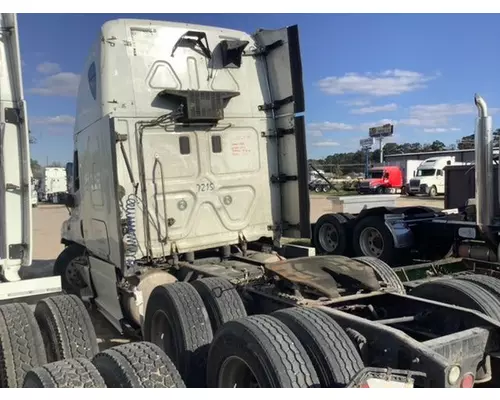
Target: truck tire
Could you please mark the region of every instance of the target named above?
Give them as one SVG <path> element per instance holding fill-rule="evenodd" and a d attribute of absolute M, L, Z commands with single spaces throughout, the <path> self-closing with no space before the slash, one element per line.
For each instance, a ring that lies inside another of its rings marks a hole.
<path fill-rule="evenodd" d="M 353 248 L 355 256 L 366 256 L 380 259 L 390 265 L 401 263 L 404 259 L 405 252 L 394 247 L 394 241 L 391 233 L 384 222 L 383 217 L 377 216 L 368 216 L 360 220 L 353 228 Z"/>
<path fill-rule="evenodd" d="M 433 185 L 429 190 L 429 197 L 433 197 L 437 196 L 437 190 L 436 186 Z"/>
<path fill-rule="evenodd" d="M 385 188 L 381 186 L 380 186 L 378 187 L 377 187 L 375 191 L 377 195 L 378 194 L 384 194 L 385 190 Z"/>
<path fill-rule="evenodd" d="M 59 255 L 54 263 L 53 274 L 55 276 L 60 276 L 61 280 L 62 288 L 66 293 L 71 294 L 80 295 L 80 291 L 87 286 L 83 280 L 74 261 L 86 257 L 85 253 L 86 251 L 84 247 L 77 244 L 71 244 L 64 249 Z"/>
<path fill-rule="evenodd" d="M 21 387 L 26 374 L 33 368 L 45 364 L 47 361 L 41 333 L 34 316 L 28 305 L 23 303 L 13 303 L 0 306 L 0 388 L 14 388 Z"/>
<path fill-rule="evenodd" d="M 185 388 L 185 385 L 178 371 L 172 362 L 164 352 L 157 346 L 152 343 L 146 342 L 136 342 L 117 346 L 99 353 L 93 358 L 92 362 L 99 372 L 108 388 Z"/>
<path fill-rule="evenodd" d="M 348 242 L 347 238 L 348 234 L 348 225 L 349 220 L 341 214 L 333 213 L 322 214 L 315 224 L 313 232 L 313 242 L 318 255 L 324 254 L 333 255 L 345 255 L 348 249 Z"/>
<path fill-rule="evenodd" d="M 243 302 L 235 287 L 227 279 L 215 277 L 213 278 L 205 278 L 191 282 L 191 284 L 196 290 L 202 299 L 209 316 L 212 328 L 214 334 L 226 322 L 248 316 Z"/>
<path fill-rule="evenodd" d="M 411 291 L 410 295 L 431 300 L 463 307 L 478 311 L 496 320 L 500 320 L 500 301 L 496 296 L 474 283 L 469 281 L 456 279 L 449 279 L 446 278 L 424 283 L 416 287 Z"/>
<path fill-rule="evenodd" d="M 157 345 L 167 354 L 181 374 L 188 387 L 204 387 L 206 372 L 206 362 L 209 346 L 213 338 L 212 328 L 208 314 L 202 299 L 196 290 L 191 284 L 184 282 L 177 282 L 170 284 L 158 286 L 152 292 L 147 304 L 144 325 L 144 335 L 145 339 Z"/>
<path fill-rule="evenodd" d="M 356 217 L 353 215 L 349 213 L 340 213 L 338 214 L 342 216 L 348 221 L 350 221 L 355 219 Z"/>
<path fill-rule="evenodd" d="M 90 360 L 83 358 L 62 360 L 44 365 L 33 369 L 27 374 L 22 388 L 106 388 L 104 380 Z"/>
<path fill-rule="evenodd" d="M 46 350 L 48 362 L 61 361 L 59 360 L 74 358 L 86 358 L 90 359 L 99 352 L 96 333 L 90 317 L 82 301 L 76 295 L 59 295 L 40 300 L 37 304 L 35 310 L 35 317 L 42 331 L 42 335 Z"/>
<path fill-rule="evenodd" d="M 500 280 L 492 276 L 473 274 L 468 274 L 466 275 L 460 275 L 456 277 L 456 279 L 468 281 L 472 282 L 477 285 L 481 287 L 497 297 L 500 300 Z"/>
<path fill-rule="evenodd" d="M 354 259 L 372 268 L 376 274 L 377 274 L 381 281 L 385 283 L 389 289 L 395 293 L 402 294 L 402 295 L 406 294 L 406 290 L 403 284 L 398 276 L 390 266 L 381 260 L 373 257 L 355 257 Z"/>
<path fill-rule="evenodd" d="M 226 388 L 231 387 L 248 388 L 252 387 L 271 388 L 295 388 L 320 387 L 319 379 L 309 356 L 299 340 L 286 325 L 274 317 L 267 315 L 255 315 L 226 323 L 218 330 L 210 349 L 207 367 L 207 386 L 213 388 Z"/>
<path fill-rule="evenodd" d="M 317 373 L 322 388 L 333 388 L 346 387 L 351 381 L 364 367 L 363 362 L 356 347 L 342 327 L 322 311 L 313 308 L 295 307 L 275 312 L 271 315 L 283 322 L 297 337 L 304 347 L 312 362 Z"/>

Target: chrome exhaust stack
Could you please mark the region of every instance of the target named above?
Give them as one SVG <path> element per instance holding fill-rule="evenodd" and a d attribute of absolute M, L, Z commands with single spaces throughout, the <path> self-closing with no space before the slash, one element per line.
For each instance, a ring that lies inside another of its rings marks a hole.
<path fill-rule="evenodd" d="M 487 105 L 483 98 L 476 94 L 474 99 L 478 112 L 478 116 L 476 125 L 475 140 L 475 191 L 476 213 L 476 222 L 479 229 L 484 233 L 489 233 L 488 227 L 493 224 L 494 214 L 494 194 L 493 148 L 492 119 L 488 114 Z"/>

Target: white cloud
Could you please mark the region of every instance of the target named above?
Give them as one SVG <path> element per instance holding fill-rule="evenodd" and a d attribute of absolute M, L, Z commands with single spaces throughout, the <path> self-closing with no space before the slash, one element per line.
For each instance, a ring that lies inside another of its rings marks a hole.
<path fill-rule="evenodd" d="M 77 91 L 80 79 L 80 76 L 71 72 L 60 72 L 46 77 L 37 82 L 34 88 L 29 89 L 29 93 L 45 96 L 55 96 L 72 97 L 76 96 Z"/>
<path fill-rule="evenodd" d="M 311 136 L 312 137 L 320 137 L 324 134 L 319 130 L 316 130 L 312 129 L 314 130 L 307 130 L 307 135 Z"/>
<path fill-rule="evenodd" d="M 332 141 L 328 140 L 328 141 L 317 142 L 313 142 L 312 145 L 315 147 L 330 147 L 339 146 L 339 143 L 337 142 Z"/>
<path fill-rule="evenodd" d="M 353 93 L 351 94 L 356 94 L 376 96 L 384 96 L 397 95 L 421 89 L 426 87 L 426 83 L 436 78 L 438 75 L 428 76 L 418 72 L 395 69 L 385 71 L 378 73 L 367 73 L 363 74 L 355 73 L 348 73 L 343 76 L 333 76 L 325 78 L 319 81 L 319 86 L 321 90 L 327 94 L 336 95 Z"/>
<path fill-rule="evenodd" d="M 462 130 L 458 128 L 424 128 L 423 131 L 427 133 L 439 133 L 452 132 L 456 132 Z"/>
<path fill-rule="evenodd" d="M 389 103 L 391 104 L 387 104 L 378 106 L 372 106 L 355 109 L 350 110 L 350 113 L 359 115 L 364 114 L 380 112 L 388 112 L 397 110 L 398 106 L 394 103 Z"/>
<path fill-rule="evenodd" d="M 59 65 L 59 64 L 51 62 L 43 62 L 45 63 L 38 64 L 36 68 L 37 72 L 38 72 L 44 75 L 49 75 L 56 74 L 62 71 Z"/>
<path fill-rule="evenodd" d="M 363 100 L 359 99 L 357 100 L 340 100 L 336 102 L 339 104 L 341 104 L 349 106 L 357 107 L 361 107 L 366 106 L 370 104 L 370 101 L 368 100 Z"/>
<path fill-rule="evenodd" d="M 36 117 L 30 118 L 30 122 L 35 125 L 73 125 L 76 119 L 72 116 L 66 115 L 58 115 L 58 116 Z"/>
<path fill-rule="evenodd" d="M 477 112 L 475 107 L 473 104 L 465 103 L 458 103 L 454 104 L 450 103 L 442 103 L 438 104 L 416 105 L 409 108 L 409 118 L 400 120 L 399 124 L 403 125 L 424 127 L 429 128 L 446 128 L 450 123 L 450 118 L 462 115 L 472 115 Z"/>
<path fill-rule="evenodd" d="M 307 125 L 307 126 L 310 131 L 323 132 L 345 131 L 349 131 L 355 128 L 351 125 L 343 123 L 331 122 L 325 121 L 327 122 L 317 123 L 311 123 Z"/>

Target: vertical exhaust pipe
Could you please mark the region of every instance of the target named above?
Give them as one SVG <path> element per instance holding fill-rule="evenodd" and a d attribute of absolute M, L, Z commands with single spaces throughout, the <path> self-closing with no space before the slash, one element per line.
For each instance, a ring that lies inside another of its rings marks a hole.
<path fill-rule="evenodd" d="M 489 231 L 488 227 L 493 224 L 494 212 L 494 200 L 493 191 L 494 185 L 493 162 L 493 148 L 492 119 L 488 114 L 487 105 L 483 98 L 476 94 L 474 100 L 478 111 L 478 115 L 475 136 L 475 182 L 476 218 L 477 225 L 482 232 L 487 234 Z"/>

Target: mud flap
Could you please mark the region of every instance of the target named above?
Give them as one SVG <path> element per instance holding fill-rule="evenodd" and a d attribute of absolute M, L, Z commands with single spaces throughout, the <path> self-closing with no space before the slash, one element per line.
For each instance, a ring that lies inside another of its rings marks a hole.
<path fill-rule="evenodd" d="M 267 112 L 269 116 L 273 116 L 275 123 L 275 132 L 270 133 L 270 140 L 278 140 L 277 150 L 279 161 L 278 171 L 274 171 L 271 179 L 272 183 L 280 186 L 281 204 L 281 221 L 275 221 L 276 229 L 280 229 L 282 236 L 294 238 L 310 238 L 311 234 L 310 221 L 310 209 L 308 185 L 308 173 L 304 117 L 296 115 L 305 111 L 303 82 L 298 29 L 296 25 L 276 30 L 260 30 L 254 34 L 254 38 L 259 47 L 257 55 L 265 59 L 267 78 L 270 95 L 267 99 L 267 103 L 259 106 L 259 110 Z"/>
<path fill-rule="evenodd" d="M 0 60 L 8 60 L 0 63 L 0 270 L 1 274 L 6 281 L 16 281 L 21 280 L 18 273 L 21 266 L 31 266 L 32 250 L 32 210 L 31 206 L 30 173 L 29 132 L 27 125 L 26 107 L 23 94 L 21 67 L 17 21 L 15 14 L 0 14 Z"/>

